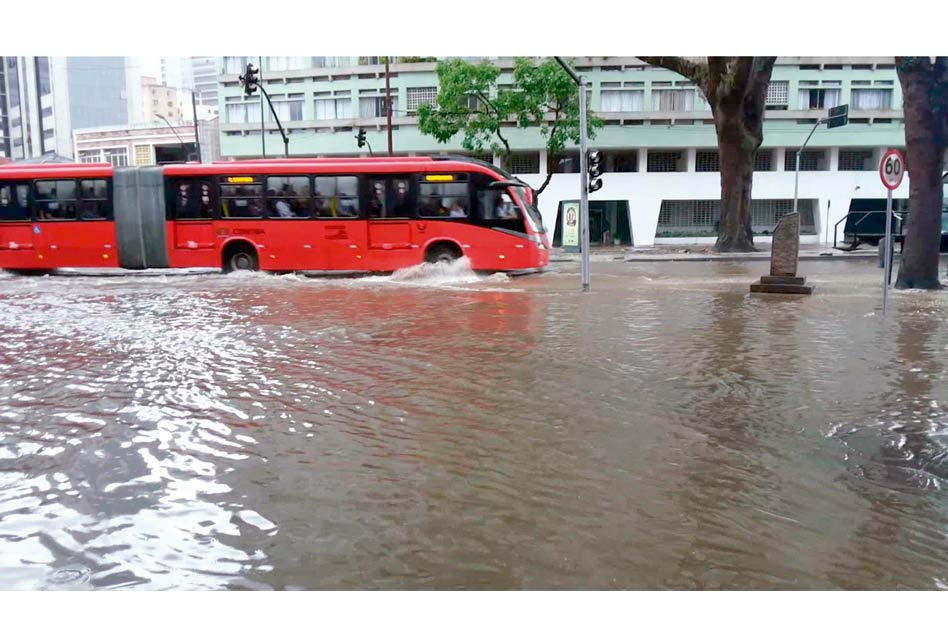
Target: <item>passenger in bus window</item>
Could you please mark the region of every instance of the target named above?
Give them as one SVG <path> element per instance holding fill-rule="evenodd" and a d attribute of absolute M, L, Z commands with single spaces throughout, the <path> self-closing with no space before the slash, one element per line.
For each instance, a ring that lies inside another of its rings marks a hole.
<path fill-rule="evenodd" d="M 463 204 L 461 200 L 454 200 L 451 206 L 449 213 L 449 217 L 456 218 L 467 217 Z"/>
<path fill-rule="evenodd" d="M 408 199 L 408 186 L 407 181 L 401 180 L 395 180 L 395 200 L 394 215 L 397 217 L 407 217 L 411 215 Z"/>

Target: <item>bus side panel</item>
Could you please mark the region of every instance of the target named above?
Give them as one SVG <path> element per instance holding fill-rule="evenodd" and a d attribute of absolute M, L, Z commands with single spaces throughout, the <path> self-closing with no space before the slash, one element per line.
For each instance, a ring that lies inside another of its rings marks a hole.
<path fill-rule="evenodd" d="M 193 268 L 197 267 L 220 268 L 222 264 L 220 251 L 214 233 L 213 225 L 208 221 L 167 221 L 164 227 L 170 268 Z"/>
<path fill-rule="evenodd" d="M 330 268 L 328 253 L 320 243 L 319 233 L 322 228 L 320 221 L 309 219 L 291 220 L 275 219 L 260 222 L 264 231 L 257 242 L 264 247 L 257 247 L 261 269 L 266 270 L 325 270 Z"/>
<path fill-rule="evenodd" d="M 36 236 L 32 222 L 26 221 L 22 223 L 0 223 L 0 268 L 20 269 L 37 268 L 44 268 L 43 261 L 38 258 Z"/>
<path fill-rule="evenodd" d="M 119 267 L 119 262 L 116 247 L 117 242 L 114 222 L 102 220 L 100 221 L 72 221 L 38 222 L 41 232 L 42 244 L 46 252 L 46 268 L 73 267 L 88 267 L 92 268 Z"/>
<path fill-rule="evenodd" d="M 423 248 L 439 240 L 451 241 L 460 246 L 463 254 L 470 260 L 472 269 L 493 271 L 516 270 L 523 270 L 545 266 L 549 259 L 545 257 L 546 252 L 540 250 L 538 245 L 526 238 L 468 223 L 439 220 L 427 220 L 424 231 L 416 236 Z"/>
<path fill-rule="evenodd" d="M 348 271 L 362 271 L 381 270 L 374 267 L 369 256 L 367 237 L 368 232 L 366 220 L 362 219 L 351 220 L 343 219 L 322 219 L 317 222 L 319 229 L 318 243 L 321 251 L 328 255 L 328 269 Z"/>

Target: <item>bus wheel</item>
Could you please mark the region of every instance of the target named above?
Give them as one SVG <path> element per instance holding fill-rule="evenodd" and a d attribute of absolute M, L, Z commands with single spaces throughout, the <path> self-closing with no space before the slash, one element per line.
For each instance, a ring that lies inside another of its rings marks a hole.
<path fill-rule="evenodd" d="M 429 248 L 425 256 L 425 261 L 429 263 L 447 263 L 452 262 L 461 257 L 461 253 L 459 249 L 453 245 L 445 243 L 435 245 Z"/>
<path fill-rule="evenodd" d="M 255 249 L 247 243 L 238 243 L 228 248 L 225 253 L 223 261 L 223 269 L 226 274 L 235 271 L 254 271 L 258 270 L 258 257 Z"/>

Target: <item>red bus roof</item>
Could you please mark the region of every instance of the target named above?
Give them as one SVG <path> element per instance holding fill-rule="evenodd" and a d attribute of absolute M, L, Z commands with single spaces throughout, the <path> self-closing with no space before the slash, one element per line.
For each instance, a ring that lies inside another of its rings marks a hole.
<path fill-rule="evenodd" d="M 425 156 L 421 157 L 335 158 L 300 159 L 293 158 L 263 159 L 215 162 L 211 164 L 181 164 L 164 166 L 165 175 L 179 176 L 186 175 L 225 175 L 237 173 L 271 173 L 275 170 L 289 174 L 306 173 L 315 171 L 344 174 L 350 173 L 427 172 L 433 173 L 450 172 L 476 172 L 485 173 L 497 179 L 505 179 L 496 167 L 476 160 L 469 160 L 459 157 L 447 157 L 442 159 Z"/>
<path fill-rule="evenodd" d="M 113 166 L 108 163 L 68 163 L 46 164 L 14 164 L 0 165 L 0 179 L 10 180 L 21 179 L 66 178 L 100 177 L 112 177 Z"/>

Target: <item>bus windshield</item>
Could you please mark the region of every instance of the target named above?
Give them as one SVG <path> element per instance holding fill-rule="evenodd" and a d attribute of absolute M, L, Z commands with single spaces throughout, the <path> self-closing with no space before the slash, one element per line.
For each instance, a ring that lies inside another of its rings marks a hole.
<path fill-rule="evenodd" d="M 513 187 L 519 197 L 527 213 L 540 233 L 544 233 L 548 232 L 543 225 L 542 217 L 536 206 L 528 201 L 525 187 Z"/>

